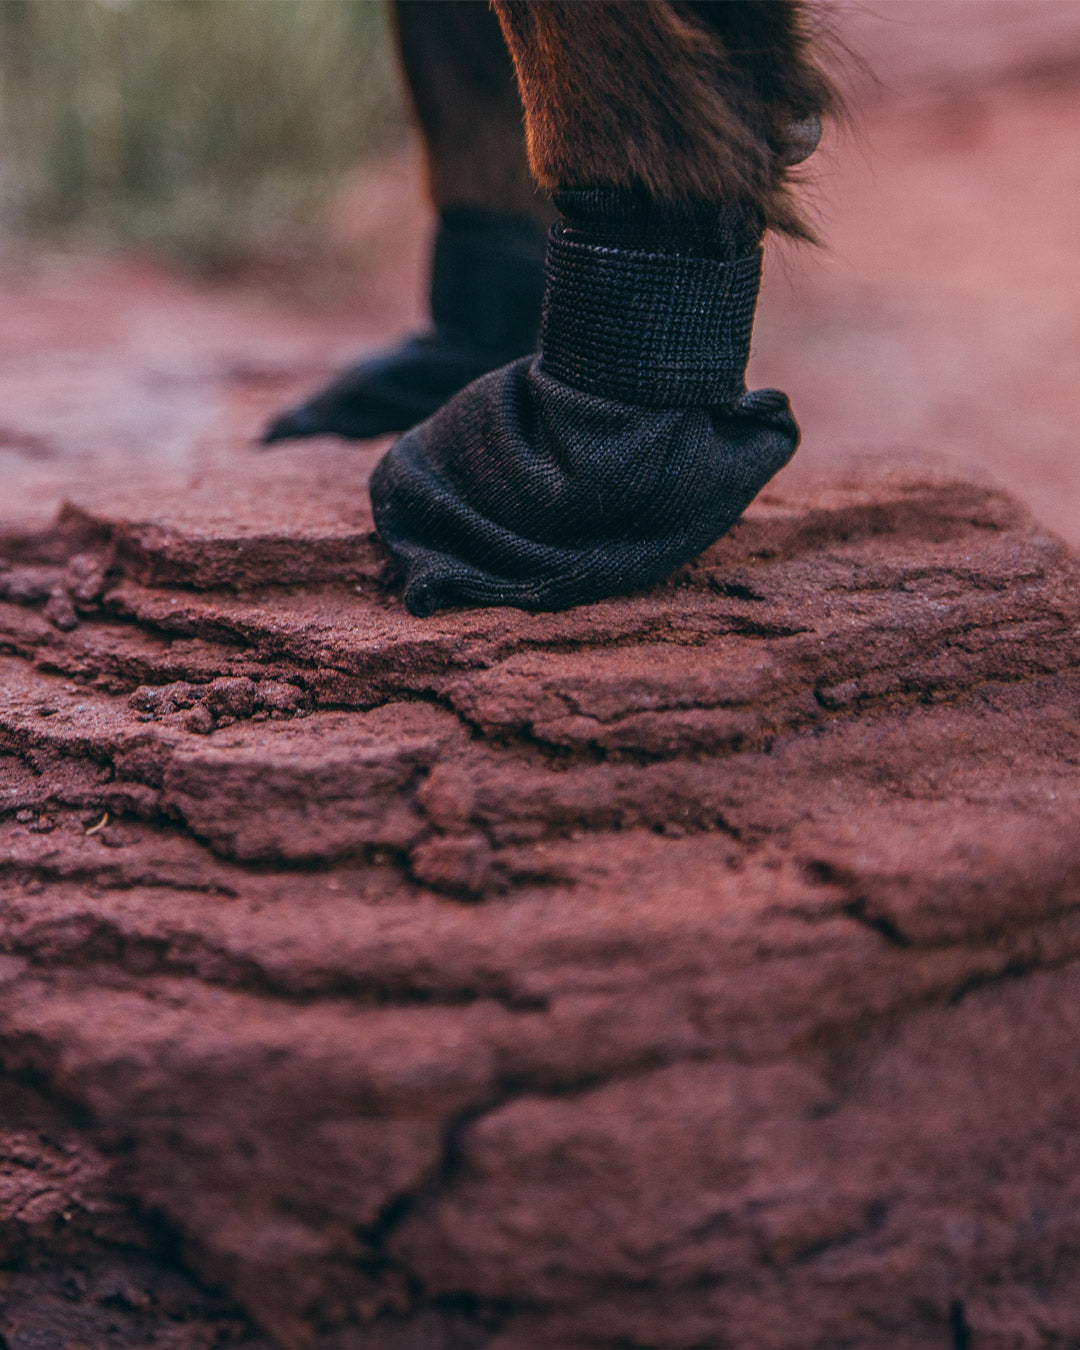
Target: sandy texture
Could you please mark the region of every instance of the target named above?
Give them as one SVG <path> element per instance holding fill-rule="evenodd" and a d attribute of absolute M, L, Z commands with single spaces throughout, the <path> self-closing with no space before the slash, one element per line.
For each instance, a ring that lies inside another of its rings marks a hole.
<path fill-rule="evenodd" d="M 1078 564 L 1003 494 L 931 465 L 869 459 L 817 482 L 768 491 L 730 537 L 650 594 L 547 616 L 469 610 L 420 623 L 405 615 L 377 544 L 363 531 L 350 543 L 351 580 L 333 583 L 333 533 L 285 524 L 287 499 L 261 501 L 258 532 L 195 530 L 191 496 L 162 497 L 138 520 L 73 509 L 2 571 L 0 892 L 5 1070 L 33 1098 L 11 1143 L 23 1258 L 52 1266 L 77 1234 L 98 1261 L 119 1242 L 100 1224 L 153 1220 L 138 1240 L 171 1272 L 161 1233 L 175 1236 L 184 1266 L 221 1288 L 283 1346 L 384 1344 L 348 1336 L 372 1322 L 388 1345 L 924 1346 L 962 1343 L 1058 1345 L 1080 1336 L 1075 1234 L 1080 1163 L 1075 1076 L 1080 879 Z M 59 1136 L 32 1126 L 40 1097 L 61 1120 Z M 336 519 L 335 499 L 310 493 L 308 515 Z"/>

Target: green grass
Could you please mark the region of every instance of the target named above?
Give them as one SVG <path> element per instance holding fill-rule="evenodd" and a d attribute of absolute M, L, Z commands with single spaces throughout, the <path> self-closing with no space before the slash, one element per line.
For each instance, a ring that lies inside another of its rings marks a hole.
<path fill-rule="evenodd" d="M 206 268 L 274 249 L 312 226 L 342 172 L 403 134 L 404 114 L 384 7 L 375 0 L 0 0 L 0 209 L 9 226 L 93 236 L 161 249 Z"/>

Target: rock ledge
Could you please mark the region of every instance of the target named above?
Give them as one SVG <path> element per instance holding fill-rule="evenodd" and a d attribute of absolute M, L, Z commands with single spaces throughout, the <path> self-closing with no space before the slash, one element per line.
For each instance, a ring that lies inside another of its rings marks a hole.
<path fill-rule="evenodd" d="M 121 515 L 87 503 L 69 507 L 51 531 L 0 538 L 0 1195 L 0 1330 L 8 1345 L 166 1346 L 409 1347 L 1052 1347 L 1080 1341 L 1080 1078 L 1080 816 L 1080 566 L 1001 492 L 933 466 L 868 459 L 811 485 L 789 473 L 727 538 L 659 590 L 556 615 L 464 611 L 417 622 L 405 615 L 367 521 L 310 529 L 270 503 L 260 524 L 214 533 L 189 497 Z"/>

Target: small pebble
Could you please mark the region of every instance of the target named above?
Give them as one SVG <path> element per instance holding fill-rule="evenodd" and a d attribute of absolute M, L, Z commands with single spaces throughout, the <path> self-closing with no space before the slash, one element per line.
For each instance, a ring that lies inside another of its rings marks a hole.
<path fill-rule="evenodd" d="M 196 734 L 208 734 L 214 730 L 214 720 L 206 706 L 202 704 L 196 704 L 187 714 L 185 718 L 185 725 L 188 730 Z"/>
<path fill-rule="evenodd" d="M 55 627 L 61 631 L 67 632 L 75 629 L 79 622 L 71 597 L 63 587 L 57 585 L 52 590 L 43 612 L 46 619 Z"/>
<path fill-rule="evenodd" d="M 254 708 L 256 691 L 255 683 L 247 677 L 219 677 L 211 682 L 205 689 L 204 698 L 211 713 L 219 716 L 226 715 L 234 720 L 250 716 Z"/>

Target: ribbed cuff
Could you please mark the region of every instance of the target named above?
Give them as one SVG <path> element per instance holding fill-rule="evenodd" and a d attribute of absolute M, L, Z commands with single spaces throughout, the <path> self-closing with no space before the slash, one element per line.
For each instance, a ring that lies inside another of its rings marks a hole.
<path fill-rule="evenodd" d="M 663 249 L 617 247 L 584 241 L 580 228 L 571 233 L 559 222 L 551 230 L 547 260 L 547 289 L 541 331 L 541 366 L 546 372 L 578 390 L 642 407 L 708 406 L 729 401 L 743 391 L 761 271 L 762 248 L 729 260 L 673 252 L 665 238 Z"/>
<path fill-rule="evenodd" d="M 760 245 L 764 232 L 764 221 L 760 210 L 749 201 L 687 201 L 676 204 L 656 200 L 639 189 L 617 189 L 609 187 L 562 188 L 553 193 L 553 200 L 560 213 L 565 234 L 584 242 L 717 259 L 727 261 L 750 254 Z"/>

